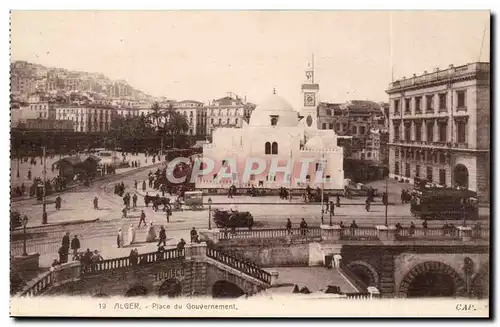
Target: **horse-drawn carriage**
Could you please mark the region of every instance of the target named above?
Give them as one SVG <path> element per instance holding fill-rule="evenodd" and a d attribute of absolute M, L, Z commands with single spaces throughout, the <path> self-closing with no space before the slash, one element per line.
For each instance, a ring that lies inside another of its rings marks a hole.
<path fill-rule="evenodd" d="M 226 210 L 214 209 L 214 215 L 213 219 L 215 223 L 218 228 L 231 228 L 246 227 L 251 228 L 254 223 L 253 216 L 248 211 L 242 212 L 235 210 Z"/>
<path fill-rule="evenodd" d="M 322 201 L 321 195 L 322 191 L 320 190 L 315 190 L 317 191 L 313 191 L 305 192 L 303 198 L 304 198 L 304 202 L 309 203 L 318 203 Z M 329 200 L 329 194 L 324 192 L 323 193 L 323 202 L 328 202 Z"/>
<path fill-rule="evenodd" d="M 203 209 L 203 193 L 200 191 L 186 191 L 184 194 L 184 205 L 188 206 L 191 210 L 199 210 Z"/>
<path fill-rule="evenodd" d="M 247 195 L 249 195 L 253 197 L 261 196 L 265 196 L 266 194 L 266 190 L 264 189 L 251 188 L 247 190 Z"/>

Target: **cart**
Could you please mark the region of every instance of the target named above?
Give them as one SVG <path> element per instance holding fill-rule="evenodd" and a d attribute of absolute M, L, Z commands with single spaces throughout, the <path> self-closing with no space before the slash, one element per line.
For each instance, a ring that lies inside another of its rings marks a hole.
<path fill-rule="evenodd" d="M 193 210 L 199 210 L 203 209 L 203 195 L 202 191 L 186 191 L 184 194 L 184 204 L 188 207 Z"/>

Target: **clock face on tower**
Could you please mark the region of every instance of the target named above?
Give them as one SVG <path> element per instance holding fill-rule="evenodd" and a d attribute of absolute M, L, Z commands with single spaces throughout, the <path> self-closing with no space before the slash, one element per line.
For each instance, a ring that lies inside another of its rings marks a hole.
<path fill-rule="evenodd" d="M 305 93 L 304 96 L 304 106 L 308 107 L 315 106 L 315 93 Z"/>
<path fill-rule="evenodd" d="M 309 114 L 306 119 L 306 122 L 309 127 L 312 125 L 313 120 L 311 116 Z"/>

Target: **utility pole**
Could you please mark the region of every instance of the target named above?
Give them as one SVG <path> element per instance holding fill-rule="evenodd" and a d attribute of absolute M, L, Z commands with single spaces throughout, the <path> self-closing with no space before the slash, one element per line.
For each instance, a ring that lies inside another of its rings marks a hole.
<path fill-rule="evenodd" d="M 289 176 L 290 181 L 289 182 L 289 186 L 290 190 L 289 195 L 289 201 L 291 204 L 292 194 L 292 183 L 293 169 L 294 167 L 292 157 L 292 150 L 290 150 L 290 158 L 292 165 L 292 170 Z"/>
<path fill-rule="evenodd" d="M 42 224 L 47 224 L 46 214 L 46 146 L 42 146 L 43 158 L 43 185 L 42 212 Z"/>
<path fill-rule="evenodd" d="M 324 214 L 324 186 L 323 171 L 324 153 L 322 153 L 322 160 L 321 164 L 322 174 L 322 182 L 321 187 L 322 185 L 321 192 L 321 220 L 323 224 Z"/>
<path fill-rule="evenodd" d="M 388 227 L 388 175 L 386 178 L 385 192 L 386 196 L 385 205 L 385 226 Z"/>

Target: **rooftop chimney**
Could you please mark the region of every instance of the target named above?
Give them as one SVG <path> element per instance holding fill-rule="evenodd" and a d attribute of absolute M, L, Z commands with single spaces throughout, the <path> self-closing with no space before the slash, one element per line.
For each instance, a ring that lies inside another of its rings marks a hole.
<path fill-rule="evenodd" d="M 439 67 L 436 67 L 435 70 L 435 72 L 439 72 L 440 71 Z"/>
<path fill-rule="evenodd" d="M 449 68 L 453 68 L 454 66 L 455 65 L 451 64 L 450 63 Z"/>
<path fill-rule="evenodd" d="M 414 72 L 413 77 L 416 77 L 416 74 Z"/>
<path fill-rule="evenodd" d="M 424 74 L 427 74 L 427 70 L 424 70 Z"/>

